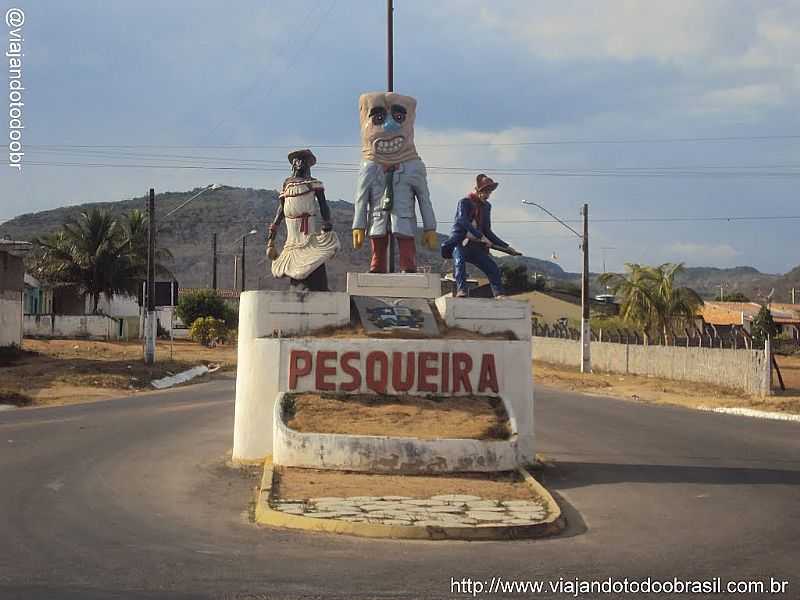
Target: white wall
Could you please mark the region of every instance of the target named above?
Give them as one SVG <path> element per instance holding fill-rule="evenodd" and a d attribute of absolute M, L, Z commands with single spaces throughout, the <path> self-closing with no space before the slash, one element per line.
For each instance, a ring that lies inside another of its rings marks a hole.
<path fill-rule="evenodd" d="M 23 313 L 22 308 L 22 292 L 10 291 L 2 291 L 0 294 L 0 347 L 21 344 L 23 327 L 22 322 Z"/>
<path fill-rule="evenodd" d="M 764 396 L 770 393 L 768 381 L 771 366 L 763 350 L 704 348 L 695 347 L 630 345 L 605 342 L 591 342 L 592 368 L 602 372 L 641 375 L 660 378 L 713 384 L 740 390 L 752 395 Z M 576 367 L 580 367 L 580 342 L 566 339 L 541 337 L 535 336 L 532 341 L 532 352 L 534 360 Z"/>
<path fill-rule="evenodd" d="M 139 316 L 139 307 L 136 297 L 124 295 L 115 295 L 109 300 L 105 294 L 101 294 L 98 304 L 98 312 L 107 315 L 114 317 L 118 317 Z M 86 314 L 90 314 L 93 308 L 93 304 L 90 294 L 85 297 Z"/>
<path fill-rule="evenodd" d="M 82 338 L 110 340 L 119 339 L 119 321 L 104 315 L 87 315 L 83 316 L 61 315 L 25 315 L 24 320 L 24 333 L 26 337 Z"/>

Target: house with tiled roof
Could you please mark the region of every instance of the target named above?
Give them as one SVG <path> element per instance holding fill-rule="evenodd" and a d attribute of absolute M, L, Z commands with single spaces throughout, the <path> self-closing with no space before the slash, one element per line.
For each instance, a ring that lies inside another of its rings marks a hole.
<path fill-rule="evenodd" d="M 761 308 L 760 304 L 753 302 L 732 302 L 706 301 L 698 311 L 704 322 L 715 327 L 724 326 L 741 326 L 745 331 L 750 332 L 752 323 Z M 776 324 L 781 327 L 781 333 L 800 340 L 800 304 L 776 303 L 769 303 L 768 307 Z"/>

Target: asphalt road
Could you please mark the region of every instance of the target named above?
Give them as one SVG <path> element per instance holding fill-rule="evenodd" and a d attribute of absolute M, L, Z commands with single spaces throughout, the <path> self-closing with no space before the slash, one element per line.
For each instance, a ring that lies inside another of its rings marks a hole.
<path fill-rule="evenodd" d="M 771 577 L 790 582 L 788 598 L 800 598 L 800 424 L 728 416 L 536 389 L 537 446 L 555 465 L 545 470 L 545 483 L 556 492 L 571 525 L 561 538 L 500 543 L 382 541 L 261 528 L 249 522 L 247 514 L 255 479 L 224 466 L 232 435 L 234 382 L 222 380 L 166 392 L 120 400 L 56 408 L 0 412 L 0 598 L 41 598 L 448 598 L 469 596 L 451 592 L 451 579 L 558 580 L 621 578 L 760 580 Z M 534 597 L 571 597 L 565 594 L 542 594 Z"/>

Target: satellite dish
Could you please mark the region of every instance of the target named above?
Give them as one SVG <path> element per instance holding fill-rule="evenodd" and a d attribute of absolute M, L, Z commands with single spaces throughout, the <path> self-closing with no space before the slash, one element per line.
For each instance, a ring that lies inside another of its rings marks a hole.
<path fill-rule="evenodd" d="M 773 287 L 770 291 L 766 298 L 768 302 L 772 300 L 773 297 L 775 292 L 775 288 Z"/>
<path fill-rule="evenodd" d="M 558 260 L 558 256 L 554 251 L 551 256 L 551 260 L 556 261 Z"/>

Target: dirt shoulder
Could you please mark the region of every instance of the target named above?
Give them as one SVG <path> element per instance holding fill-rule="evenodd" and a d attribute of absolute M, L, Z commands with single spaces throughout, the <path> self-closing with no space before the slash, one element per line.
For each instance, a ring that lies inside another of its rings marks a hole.
<path fill-rule="evenodd" d="M 671 404 L 695 408 L 740 407 L 785 413 L 800 414 L 800 357 L 777 356 L 777 360 L 787 389 L 783 392 L 777 386 L 777 377 L 774 376 L 773 395 L 766 398 L 751 397 L 737 391 L 713 385 L 611 373 L 601 373 L 581 374 L 578 369 L 537 361 L 533 365 L 534 384 L 569 391 L 593 395 L 600 395 L 646 403 Z"/>
<path fill-rule="evenodd" d="M 173 353 L 171 358 L 169 342 L 158 342 L 155 366 L 148 366 L 143 363 L 141 342 L 111 342 L 76 339 L 43 340 L 24 339 L 21 354 L 12 359 L 5 355 L 0 362 L 0 402 L 33 406 L 58 405 L 98 400 L 130 395 L 154 389 L 149 385 L 151 381 L 200 365 L 219 364 L 221 373 L 235 369 L 236 349 L 234 345 L 206 348 L 196 343 L 182 340 L 174 342 Z"/>

